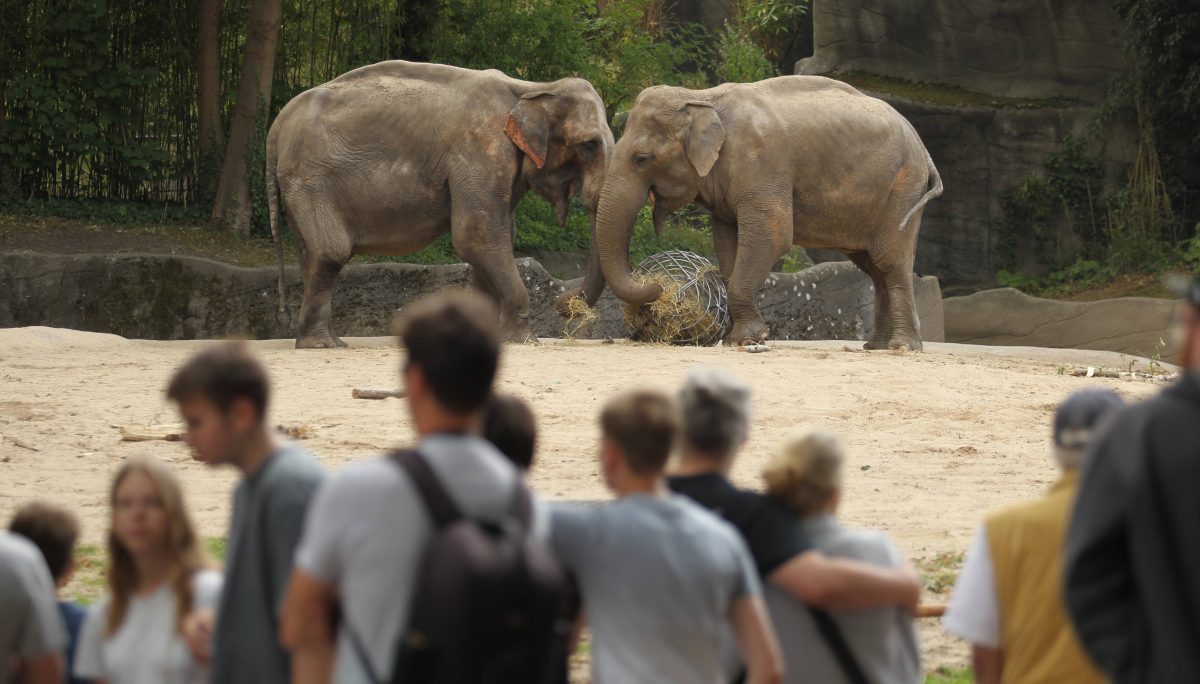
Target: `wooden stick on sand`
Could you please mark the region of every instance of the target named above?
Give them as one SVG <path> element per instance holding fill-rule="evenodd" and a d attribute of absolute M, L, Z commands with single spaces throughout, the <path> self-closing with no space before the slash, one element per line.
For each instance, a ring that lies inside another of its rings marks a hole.
<path fill-rule="evenodd" d="M 352 397 L 356 399 L 366 399 L 379 400 L 391 397 L 398 398 L 402 398 L 406 396 L 406 391 L 402 389 L 382 389 L 354 388 L 352 391 Z"/>

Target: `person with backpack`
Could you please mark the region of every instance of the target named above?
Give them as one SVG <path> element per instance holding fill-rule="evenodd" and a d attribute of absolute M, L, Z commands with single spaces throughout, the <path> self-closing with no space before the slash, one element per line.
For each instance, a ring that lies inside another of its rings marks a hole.
<path fill-rule="evenodd" d="M 602 410 L 600 463 L 604 479 L 618 500 L 606 506 L 580 504 L 556 506 L 551 517 L 551 547 L 578 580 L 591 637 L 593 684 L 723 684 L 727 677 L 720 650 L 726 630 L 731 631 L 746 667 L 748 684 L 778 683 L 782 675 L 781 656 L 761 597 L 761 588 L 749 552 L 733 527 L 687 498 L 670 492 L 662 476 L 680 425 L 675 404 L 667 395 L 653 391 L 635 391 L 612 398 Z"/>
<path fill-rule="evenodd" d="M 564 579 L 556 561 L 534 540 L 545 536 L 544 510 L 534 504 L 517 468 L 492 445 L 475 434 L 479 412 L 490 395 L 500 355 L 500 332 L 495 305 L 476 294 L 461 291 L 422 300 L 407 307 L 399 322 L 399 339 L 407 353 L 402 370 L 410 415 L 420 442 L 415 449 L 348 466 L 321 487 L 309 511 L 284 609 L 283 642 L 294 653 L 294 682 L 407 682 L 423 684 L 548 681 L 554 669 L 555 638 L 565 640 L 566 626 L 558 613 Z"/>

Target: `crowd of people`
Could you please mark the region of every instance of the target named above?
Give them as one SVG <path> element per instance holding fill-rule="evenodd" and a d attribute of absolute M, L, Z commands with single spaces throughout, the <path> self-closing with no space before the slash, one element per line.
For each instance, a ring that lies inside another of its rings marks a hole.
<path fill-rule="evenodd" d="M 128 459 L 114 473 L 109 499 L 107 595 L 86 609 L 55 597 L 72 576 L 79 524 L 73 513 L 42 501 L 22 505 L 0 537 L 0 683 L 103 682 L 108 684 L 281 682 L 567 682 L 569 657 L 587 626 L 593 682 L 598 684 L 772 682 L 912 683 L 923 680 L 915 621 L 921 578 L 882 532 L 848 529 L 837 521 L 846 455 L 835 434 L 800 428 L 777 445 L 763 471 L 761 493 L 734 486 L 728 476 L 750 433 L 751 389 L 726 370 L 696 367 L 676 393 L 634 388 L 607 401 L 599 415 L 599 468 L 615 499 L 608 503 L 549 504 L 531 495 L 522 480 L 536 458 L 537 429 L 528 404 L 492 389 L 502 349 L 496 313 L 489 300 L 460 291 L 423 300 L 405 310 L 399 332 L 407 406 L 419 440 L 413 447 L 325 474 L 313 455 L 268 427 L 268 373 L 243 344 L 215 344 L 184 363 L 167 384 L 167 396 L 178 408 L 195 459 L 239 470 L 223 569 L 210 558 L 193 527 L 178 476 L 160 460 Z M 1191 487 L 1200 471 L 1190 427 L 1200 423 L 1200 379 L 1190 371 L 1158 397 L 1129 408 L 1110 390 L 1084 390 L 1059 405 L 1051 432 L 1062 477 L 1045 497 L 988 515 L 977 532 L 945 616 L 944 628 L 968 641 L 978 682 L 1200 682 L 1200 548 L 1190 536 L 1200 509 Z M 1183 366 L 1200 366 L 1200 279 L 1187 293 Z"/>

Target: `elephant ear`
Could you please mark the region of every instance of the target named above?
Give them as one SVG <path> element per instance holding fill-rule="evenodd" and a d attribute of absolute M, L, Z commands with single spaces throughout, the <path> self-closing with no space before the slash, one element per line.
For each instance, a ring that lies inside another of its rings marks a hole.
<path fill-rule="evenodd" d="M 545 163 L 550 131 L 549 113 L 547 111 L 545 98 L 554 97 L 554 93 L 543 91 L 537 91 L 522 95 L 510 112 L 506 123 L 505 132 L 512 142 L 534 161 L 537 168 L 541 169 Z"/>
<path fill-rule="evenodd" d="M 716 109 L 710 103 L 691 101 L 684 106 L 690 117 L 690 124 L 685 138 L 684 145 L 688 158 L 700 177 L 706 177 L 716 162 L 725 139 L 725 130 Z"/>

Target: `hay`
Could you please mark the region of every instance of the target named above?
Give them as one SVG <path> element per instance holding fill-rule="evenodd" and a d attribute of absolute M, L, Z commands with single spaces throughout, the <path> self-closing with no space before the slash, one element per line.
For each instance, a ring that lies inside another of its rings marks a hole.
<path fill-rule="evenodd" d="M 564 327 L 564 336 L 568 339 L 573 339 L 595 321 L 598 317 L 598 312 L 595 308 L 588 306 L 581 296 L 577 295 L 568 300 L 566 305 L 567 315 Z"/>
<path fill-rule="evenodd" d="M 634 275 L 641 283 L 657 283 L 662 289 L 662 295 L 651 304 L 640 306 L 626 304 L 624 308 L 624 317 L 631 330 L 631 339 L 658 344 L 711 345 L 721 340 L 729 324 L 726 293 L 719 271 L 707 260 L 688 252 L 670 251 L 651 256 L 641 263 Z"/>

